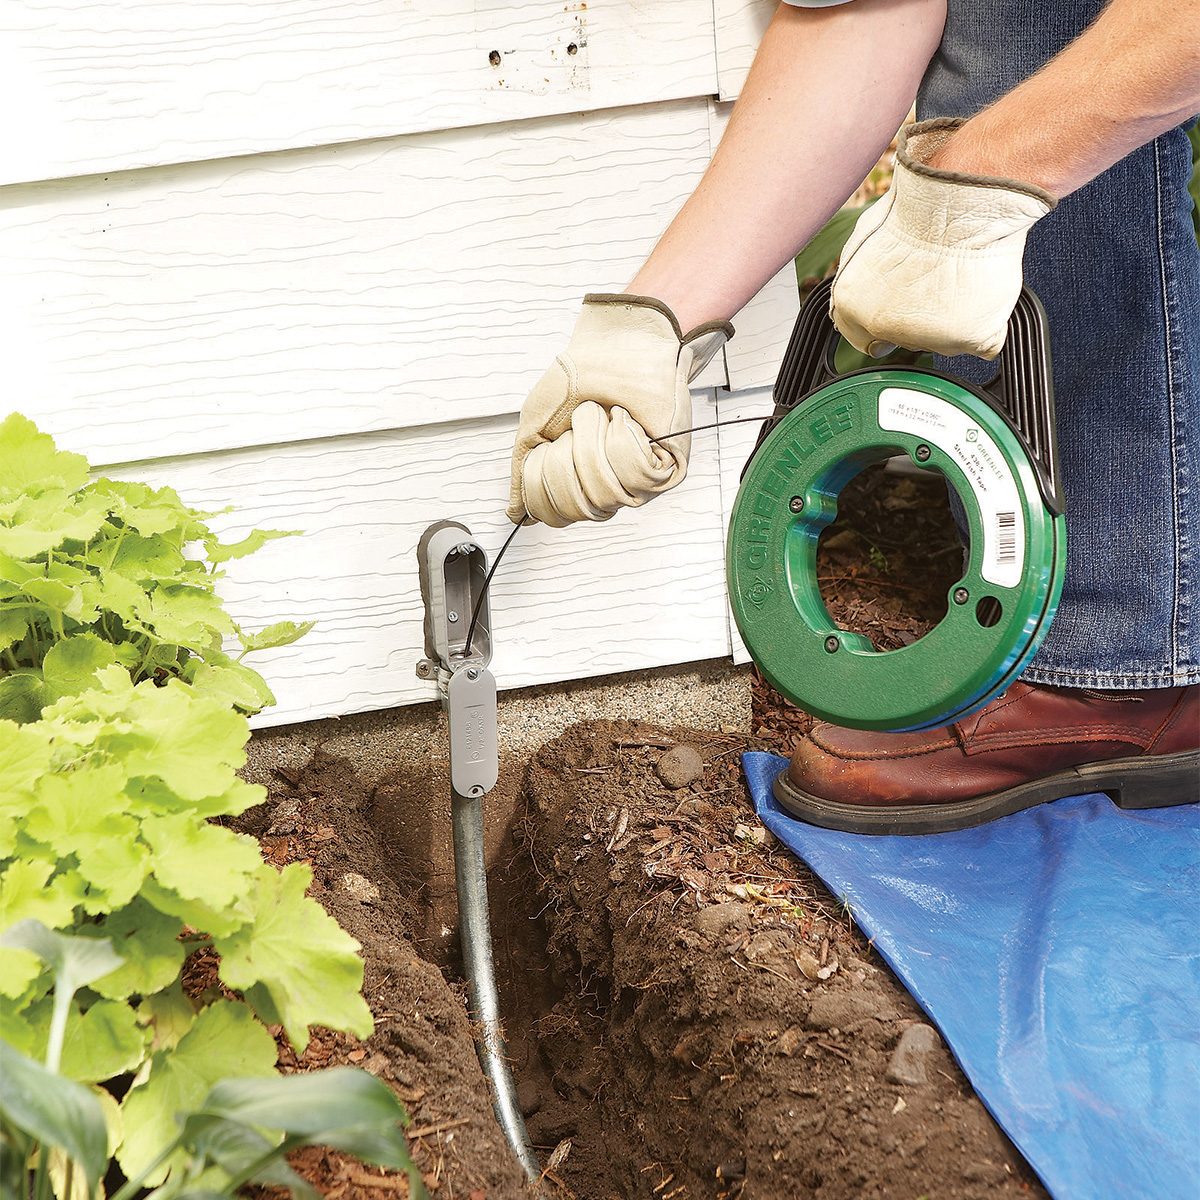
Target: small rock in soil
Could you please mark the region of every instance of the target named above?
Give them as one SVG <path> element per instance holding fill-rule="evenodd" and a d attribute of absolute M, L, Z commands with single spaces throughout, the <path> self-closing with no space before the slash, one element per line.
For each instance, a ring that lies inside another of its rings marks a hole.
<path fill-rule="evenodd" d="M 795 954 L 795 963 L 807 979 L 814 981 L 820 978 L 821 967 L 818 958 L 809 951 L 802 949 Z"/>
<path fill-rule="evenodd" d="M 783 957 L 783 947 L 786 943 L 786 935 L 770 931 L 766 931 L 753 935 L 743 949 L 743 957 L 750 963 L 778 961 Z"/>
<path fill-rule="evenodd" d="M 739 901 L 728 901 L 702 908 L 694 917 L 695 926 L 698 932 L 712 939 L 718 938 L 728 929 L 749 914 L 751 910 L 750 905 Z"/>
<path fill-rule="evenodd" d="M 302 815 L 300 801 L 294 798 L 285 798 L 276 805 L 271 814 L 269 827 L 266 831 L 267 836 L 281 836 L 297 832 L 302 823 Z"/>
<path fill-rule="evenodd" d="M 694 746 L 686 743 L 681 743 L 666 751 L 656 763 L 656 772 L 659 778 L 666 787 L 673 789 L 683 788 L 699 779 L 704 770 L 704 760 L 698 749 Z"/>
<path fill-rule="evenodd" d="M 834 1029 L 848 1030 L 874 1014 L 874 1009 L 869 1000 L 849 990 L 825 991 L 820 992 L 814 997 L 806 1021 L 808 1027 L 822 1032 Z"/>
<path fill-rule="evenodd" d="M 775 1041 L 774 1048 L 780 1053 L 788 1057 L 792 1056 L 805 1040 L 805 1034 L 799 1026 L 791 1026 L 782 1033 Z"/>
<path fill-rule="evenodd" d="M 341 877 L 338 886 L 340 891 L 348 897 L 368 905 L 373 904 L 380 899 L 380 891 L 377 885 L 360 874 L 353 872 L 348 872 Z"/>
<path fill-rule="evenodd" d="M 888 1064 L 886 1075 L 887 1081 L 908 1086 L 918 1086 L 927 1082 L 926 1059 L 939 1043 L 939 1036 L 932 1027 L 923 1023 L 915 1023 L 903 1032 Z"/>

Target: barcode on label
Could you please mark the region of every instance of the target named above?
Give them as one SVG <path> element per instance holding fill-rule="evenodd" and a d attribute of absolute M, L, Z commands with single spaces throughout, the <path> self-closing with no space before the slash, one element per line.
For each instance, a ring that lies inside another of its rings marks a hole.
<path fill-rule="evenodd" d="M 996 558 L 998 564 L 1009 564 L 1015 562 L 1017 553 L 1016 534 L 1016 513 L 1011 511 L 996 513 L 997 541 L 997 554 Z"/>

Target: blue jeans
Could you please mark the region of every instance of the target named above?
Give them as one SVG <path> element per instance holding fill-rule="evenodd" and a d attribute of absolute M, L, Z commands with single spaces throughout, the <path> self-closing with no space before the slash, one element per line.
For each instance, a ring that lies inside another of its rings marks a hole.
<path fill-rule="evenodd" d="M 1048 310 L 1061 456 L 1067 504 L 1067 566 L 1062 600 L 1051 629 L 1024 678 L 1067 688 L 1138 689 L 1200 683 L 1200 462 L 1195 439 L 1200 427 L 1200 254 L 1191 218 L 1191 149 L 1183 125 L 1133 152 L 1091 183 L 1068 197 L 1029 234 L 1024 276 Z M 1092 22 L 1105 0 L 1050 0 L 1032 7 L 1026 0 L 950 0 L 946 32 L 919 91 L 918 117 L 970 116 L 1026 79 Z M 981 383 L 995 368 L 970 358 L 944 361 L 943 368 Z"/>

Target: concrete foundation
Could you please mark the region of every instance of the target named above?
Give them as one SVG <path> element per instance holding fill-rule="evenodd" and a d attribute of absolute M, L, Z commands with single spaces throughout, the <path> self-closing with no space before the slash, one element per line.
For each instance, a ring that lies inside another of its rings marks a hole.
<path fill-rule="evenodd" d="M 433 703 L 256 731 L 249 746 L 245 778 L 268 785 L 275 767 L 300 769 L 317 749 L 347 759 L 352 770 L 375 791 L 374 815 L 382 838 L 395 847 L 397 874 L 416 881 L 427 894 L 424 953 L 441 962 L 450 955 L 456 922 L 453 858 L 450 830 L 447 729 L 440 705 Z M 750 670 L 724 659 L 505 692 L 499 697 L 498 730 L 501 754 L 499 783 L 484 801 L 489 866 L 512 853 L 511 830 L 523 811 L 524 769 L 533 751 L 575 722 L 600 719 L 633 719 L 733 732 L 750 730 Z"/>

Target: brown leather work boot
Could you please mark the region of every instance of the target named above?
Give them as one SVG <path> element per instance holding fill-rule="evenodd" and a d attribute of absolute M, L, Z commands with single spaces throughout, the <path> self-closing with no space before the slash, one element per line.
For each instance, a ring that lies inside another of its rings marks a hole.
<path fill-rule="evenodd" d="M 908 733 L 862 731 L 818 723 L 796 749 L 790 765 L 775 783 L 775 797 L 786 811 L 810 823 L 845 831 L 884 834 L 922 834 L 964 828 L 1062 797 L 1104 791 L 1123 808 L 1153 808 L 1198 802 L 1200 793 L 1200 686 L 1127 692 L 1069 690 L 1017 683 L 980 711 L 946 728 Z"/>

